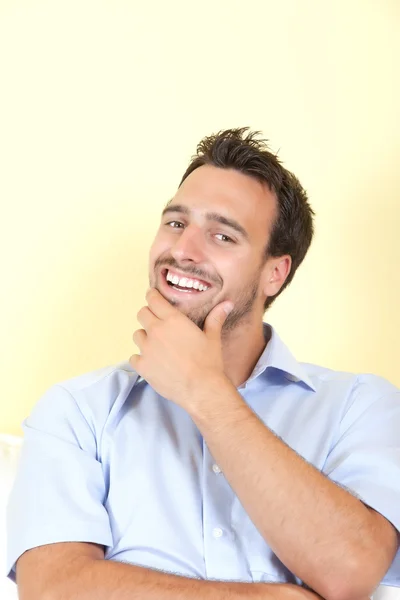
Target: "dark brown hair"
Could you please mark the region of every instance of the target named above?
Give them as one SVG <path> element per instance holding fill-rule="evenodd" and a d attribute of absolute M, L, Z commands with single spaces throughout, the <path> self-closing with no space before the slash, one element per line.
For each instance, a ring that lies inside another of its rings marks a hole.
<path fill-rule="evenodd" d="M 225 130 L 204 138 L 200 142 L 197 147 L 197 151 L 182 178 L 180 185 L 197 168 L 206 164 L 226 169 L 234 169 L 255 178 L 260 181 L 267 184 L 269 188 L 276 196 L 278 205 L 278 213 L 265 249 L 265 260 L 271 257 L 279 257 L 285 255 L 290 255 L 292 260 L 291 270 L 281 289 L 275 296 L 267 298 L 264 307 L 265 311 L 292 280 L 297 269 L 303 260 L 311 243 L 314 231 L 313 220 L 314 212 L 309 204 L 306 192 L 295 175 L 283 167 L 276 155 L 270 151 L 266 140 L 257 138 L 261 132 L 250 132 L 248 127 Z"/>

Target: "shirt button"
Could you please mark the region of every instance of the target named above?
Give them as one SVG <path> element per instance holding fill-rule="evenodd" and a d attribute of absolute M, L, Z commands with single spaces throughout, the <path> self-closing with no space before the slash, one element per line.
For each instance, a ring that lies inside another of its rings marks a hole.
<path fill-rule="evenodd" d="M 213 536 L 216 538 L 220 538 L 223 534 L 223 530 L 220 528 L 214 528 L 213 531 Z"/>
<path fill-rule="evenodd" d="M 221 473 L 221 470 L 217 464 L 214 464 L 212 467 L 214 473 Z"/>

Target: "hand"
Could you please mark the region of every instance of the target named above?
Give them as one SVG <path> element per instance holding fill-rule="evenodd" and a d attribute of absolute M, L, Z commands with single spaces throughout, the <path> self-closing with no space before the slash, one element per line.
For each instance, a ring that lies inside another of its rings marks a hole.
<path fill-rule="evenodd" d="M 226 301 L 215 306 L 207 317 L 203 331 L 186 316 L 168 302 L 155 288 L 151 288 L 146 295 L 147 305 L 138 312 L 137 319 L 144 329 L 138 329 L 133 335 L 133 339 L 140 351 L 140 355 L 135 354 L 130 357 L 130 364 L 159 394 L 181 406 L 190 413 L 191 409 L 191 397 L 197 388 L 226 377 L 224 373 L 222 351 L 221 332 L 224 321 L 232 308 L 232 303 Z"/>

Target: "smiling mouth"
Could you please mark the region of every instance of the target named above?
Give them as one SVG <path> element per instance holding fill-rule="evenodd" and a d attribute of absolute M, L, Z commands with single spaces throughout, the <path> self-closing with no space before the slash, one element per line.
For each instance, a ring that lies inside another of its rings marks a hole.
<path fill-rule="evenodd" d="M 164 268 L 161 273 L 163 281 L 171 290 L 187 294 L 197 294 L 204 293 L 212 287 L 209 283 L 199 279 L 178 273 L 172 269 Z"/>

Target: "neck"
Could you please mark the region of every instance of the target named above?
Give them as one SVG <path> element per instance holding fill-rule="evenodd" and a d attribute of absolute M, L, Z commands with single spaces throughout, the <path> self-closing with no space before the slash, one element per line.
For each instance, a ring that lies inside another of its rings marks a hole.
<path fill-rule="evenodd" d="M 248 324 L 240 325 L 233 330 L 227 333 L 223 340 L 223 350 L 224 370 L 226 375 L 237 388 L 244 383 L 250 376 L 269 340 L 266 340 L 264 335 L 263 322 L 255 324 Z"/>

